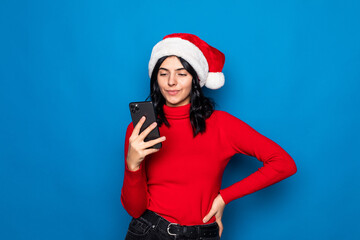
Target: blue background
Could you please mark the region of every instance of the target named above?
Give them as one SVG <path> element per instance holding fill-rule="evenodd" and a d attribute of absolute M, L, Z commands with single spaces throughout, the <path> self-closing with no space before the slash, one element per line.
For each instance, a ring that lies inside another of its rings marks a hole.
<path fill-rule="evenodd" d="M 217 102 L 217 109 L 224 110 L 243 120 L 264 135 L 281 145 L 296 161 L 299 171 L 288 179 L 228 204 L 223 215 L 224 230 L 222 239 L 360 239 L 359 217 L 360 213 L 359 149 L 360 31 L 360 1 L 309 1 L 262 0 L 248 1 L 93 1 L 26 1 L 0 0 L 0 239 L 124 239 L 131 218 L 122 207 L 120 197 L 124 167 L 124 137 L 127 124 L 131 121 L 128 109 L 128 102 L 147 98 L 149 90 L 147 67 L 152 47 L 166 35 L 175 32 L 194 33 L 226 54 L 226 62 L 223 70 L 226 80 L 225 86 L 218 90 L 204 89 L 205 94 Z M 254 172 L 262 164 L 254 158 L 235 155 L 224 172 L 223 188 Z"/>

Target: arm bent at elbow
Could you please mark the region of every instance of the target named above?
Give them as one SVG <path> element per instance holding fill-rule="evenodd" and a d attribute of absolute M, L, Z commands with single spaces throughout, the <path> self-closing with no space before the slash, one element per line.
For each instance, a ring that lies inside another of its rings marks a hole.
<path fill-rule="evenodd" d="M 281 150 L 280 154 L 267 160 L 263 161 L 264 165 L 261 169 L 262 169 L 264 174 L 268 176 L 269 178 L 273 178 L 276 179 L 276 182 L 284 179 L 293 175 L 297 172 L 297 168 L 295 163 L 292 157 L 286 152 L 282 149 Z"/>
<path fill-rule="evenodd" d="M 296 165 L 292 157 L 279 145 L 270 139 L 257 132 L 257 131 L 241 120 L 226 114 L 224 116 L 229 123 L 223 129 L 223 133 L 226 144 L 232 148 L 234 152 L 252 156 L 263 162 L 263 166 L 253 173 L 245 178 L 224 189 L 220 190 L 220 193 L 226 203 L 254 192 L 278 182 L 296 173 L 297 169 Z"/>
<path fill-rule="evenodd" d="M 128 166 L 127 159 L 129 147 L 129 142 L 130 136 L 138 134 L 139 129 L 140 125 L 138 125 L 135 132 L 132 123 L 130 123 L 127 128 L 125 140 L 124 157 L 125 161 L 124 172 L 124 178 L 123 185 L 121 191 L 121 202 L 124 208 L 132 217 L 137 218 L 141 216 L 143 212 L 147 209 L 149 196 L 148 198 L 147 183 L 146 172 L 145 170 L 144 161 L 141 161 L 138 169 L 134 171 L 130 170 Z"/>

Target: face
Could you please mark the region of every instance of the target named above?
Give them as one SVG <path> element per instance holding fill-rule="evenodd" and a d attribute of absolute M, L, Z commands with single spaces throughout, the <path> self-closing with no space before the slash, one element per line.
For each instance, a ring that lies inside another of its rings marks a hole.
<path fill-rule="evenodd" d="M 160 66 L 159 71 L 157 77 L 158 84 L 161 92 L 166 101 L 166 105 L 174 107 L 186 105 L 186 104 L 190 103 L 190 95 L 192 83 L 192 77 L 189 73 L 183 66 L 180 61 L 176 56 L 171 56 L 166 58 Z"/>

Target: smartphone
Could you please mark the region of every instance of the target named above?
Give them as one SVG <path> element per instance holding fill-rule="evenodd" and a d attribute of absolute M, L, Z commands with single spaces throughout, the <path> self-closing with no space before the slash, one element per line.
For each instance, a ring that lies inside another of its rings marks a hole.
<path fill-rule="evenodd" d="M 153 105 L 151 101 L 145 101 L 141 102 L 133 102 L 129 103 L 130 112 L 133 124 L 134 128 L 135 127 L 143 115 L 147 118 L 146 119 L 142 126 L 140 130 L 140 133 L 144 130 L 150 125 L 154 122 L 156 121 L 156 117 Z M 155 139 L 160 137 L 160 135 L 158 127 L 157 126 L 145 137 L 144 142 Z M 160 149 L 162 145 L 161 142 L 157 144 L 156 144 L 149 148 L 153 148 Z"/>

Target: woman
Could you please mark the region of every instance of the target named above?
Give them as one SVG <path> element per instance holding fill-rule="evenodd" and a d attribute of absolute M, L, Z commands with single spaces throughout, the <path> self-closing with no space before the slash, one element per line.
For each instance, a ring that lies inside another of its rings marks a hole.
<path fill-rule="evenodd" d="M 127 129 L 125 143 L 125 171 L 121 197 L 121 201 L 124 207 L 133 218 L 130 223 L 126 239 L 220 239 L 223 230 L 222 217 L 225 206 L 231 201 L 273 184 L 296 173 L 296 166 L 292 158 L 277 144 L 259 133 L 241 120 L 223 111 L 214 110 L 212 102 L 204 96 L 201 90 L 203 86 L 214 89 L 220 88 L 224 83 L 224 76 L 221 72 L 225 61 L 225 55 L 195 35 L 180 33 L 168 35 L 154 46 L 149 63 L 149 73 L 151 80 L 151 97 L 158 116 L 157 121 L 139 134 L 140 129 L 146 118 L 141 119 L 135 127 L 130 123 Z M 263 167 L 247 177 L 224 189 L 220 189 L 223 172 L 230 158 L 236 153 L 240 153 L 255 157 L 264 163 Z M 146 135 L 158 125 L 162 137 L 144 143 Z M 148 148 L 162 141 L 162 149 Z"/>

